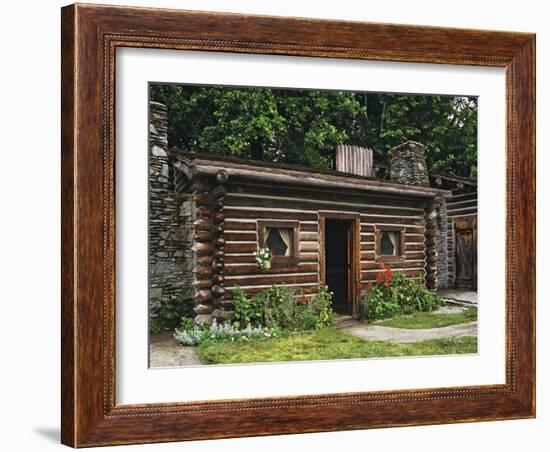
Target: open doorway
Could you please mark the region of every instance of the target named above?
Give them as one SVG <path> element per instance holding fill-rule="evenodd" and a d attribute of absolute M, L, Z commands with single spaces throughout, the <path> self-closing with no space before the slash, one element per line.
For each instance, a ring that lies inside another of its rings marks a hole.
<path fill-rule="evenodd" d="M 325 280 L 329 290 L 334 292 L 332 309 L 338 314 L 353 315 L 353 290 L 354 286 L 353 275 L 353 220 L 327 219 L 325 221 L 324 249 L 325 251 Z"/>

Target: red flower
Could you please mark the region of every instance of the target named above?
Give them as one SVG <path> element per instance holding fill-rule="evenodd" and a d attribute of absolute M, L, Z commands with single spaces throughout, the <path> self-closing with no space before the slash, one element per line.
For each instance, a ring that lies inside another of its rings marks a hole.
<path fill-rule="evenodd" d="M 385 273 L 384 283 L 385 287 L 389 287 L 392 277 L 392 271 L 391 267 L 387 267 Z"/>
<path fill-rule="evenodd" d="M 378 273 L 376 276 L 376 281 L 378 282 L 382 281 L 383 277 L 383 273 Z"/>
<path fill-rule="evenodd" d="M 369 282 L 366 287 L 367 292 L 368 291 L 372 288 L 372 284 Z"/>
<path fill-rule="evenodd" d="M 303 292 L 300 296 L 300 302 L 305 303 L 307 302 L 307 298 L 305 294 Z"/>

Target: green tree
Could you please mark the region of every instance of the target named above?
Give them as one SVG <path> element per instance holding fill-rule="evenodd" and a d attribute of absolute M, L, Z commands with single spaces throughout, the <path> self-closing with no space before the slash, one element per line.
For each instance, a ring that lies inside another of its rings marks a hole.
<path fill-rule="evenodd" d="M 333 91 L 254 88 L 228 88 L 213 86 L 196 86 L 151 84 L 151 99 L 164 103 L 169 107 L 169 145 L 184 149 L 274 162 L 293 163 L 319 169 L 331 169 L 334 165 L 334 149 L 338 143 L 355 144 L 372 148 L 378 160 L 385 161 L 391 148 L 407 140 L 422 142 L 427 147 L 427 160 L 431 171 L 466 176 L 475 176 L 477 156 L 477 98 L 469 97 L 360 93 Z"/>

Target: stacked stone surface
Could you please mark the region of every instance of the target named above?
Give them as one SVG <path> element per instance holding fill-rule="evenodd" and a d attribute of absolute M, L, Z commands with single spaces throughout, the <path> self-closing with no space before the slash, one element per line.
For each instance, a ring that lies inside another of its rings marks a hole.
<path fill-rule="evenodd" d="M 192 199 L 189 195 L 181 195 L 175 192 L 171 167 L 168 155 L 167 125 L 168 125 L 167 108 L 162 103 L 150 102 L 149 144 L 149 308 L 151 317 L 155 318 L 162 303 L 169 301 L 173 297 L 179 296 L 183 289 L 192 285 L 193 279 L 192 271 L 194 254 L 192 249 L 194 228 L 193 223 L 194 211 Z"/>
<path fill-rule="evenodd" d="M 424 186 L 429 187 L 429 181 L 424 148 L 422 144 L 412 141 L 408 141 L 393 148 L 391 152 L 390 171 L 390 179 L 409 185 Z"/>

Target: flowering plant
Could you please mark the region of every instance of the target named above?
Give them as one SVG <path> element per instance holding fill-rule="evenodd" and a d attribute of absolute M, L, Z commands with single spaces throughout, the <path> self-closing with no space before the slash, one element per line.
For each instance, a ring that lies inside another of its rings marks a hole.
<path fill-rule="evenodd" d="M 382 263 L 381 270 L 377 274 L 373 283 L 369 282 L 366 286 L 366 290 L 361 303 L 361 314 L 364 320 L 371 322 L 378 319 L 389 318 L 403 314 L 411 314 L 416 311 L 429 312 L 439 308 L 442 304 L 442 300 L 439 295 L 425 288 L 420 278 L 407 278 L 403 273 L 393 272 L 390 266 L 386 266 Z"/>
<path fill-rule="evenodd" d="M 261 248 L 255 253 L 256 261 L 259 267 L 263 269 L 268 268 L 270 268 L 271 261 L 272 257 L 272 253 L 270 249 L 268 248 Z"/>

